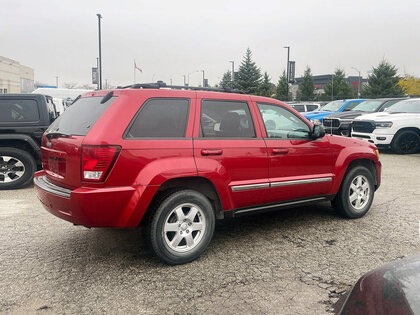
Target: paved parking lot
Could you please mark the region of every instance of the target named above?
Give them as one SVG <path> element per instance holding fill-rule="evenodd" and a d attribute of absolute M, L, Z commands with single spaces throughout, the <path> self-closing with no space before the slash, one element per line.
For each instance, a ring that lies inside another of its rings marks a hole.
<path fill-rule="evenodd" d="M 162 264 L 154 258 L 144 244 L 140 230 L 88 229 L 74 226 L 47 213 L 40 205 L 32 187 L 20 190 L 0 192 L 0 313 L 115 313 L 120 312 L 157 314 L 166 313 L 235 313 L 239 314 L 272 313 L 292 314 L 325 313 L 331 309 L 331 304 L 365 272 L 383 263 L 402 257 L 420 253 L 419 223 L 420 219 L 420 155 L 400 156 L 385 153 L 380 156 L 383 164 L 383 183 L 376 195 L 372 209 L 364 218 L 357 220 L 343 220 L 334 214 L 328 204 L 320 204 L 256 216 L 251 216 L 219 223 L 209 249 L 196 261 L 186 265 L 171 267 Z"/>

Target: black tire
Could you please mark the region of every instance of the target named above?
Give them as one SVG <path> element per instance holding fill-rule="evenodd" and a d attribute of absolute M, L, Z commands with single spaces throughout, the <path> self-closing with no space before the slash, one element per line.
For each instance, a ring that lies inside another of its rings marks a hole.
<path fill-rule="evenodd" d="M 394 152 L 398 154 L 411 154 L 416 153 L 420 151 L 420 137 L 415 131 L 407 130 L 408 131 L 404 131 L 397 133 L 393 140 L 391 144 L 391 147 Z"/>
<path fill-rule="evenodd" d="M 370 171 L 366 168 L 362 166 L 355 166 L 347 172 L 341 184 L 339 191 L 331 203 L 336 212 L 343 217 L 353 219 L 363 217 L 369 210 L 374 198 L 374 179 Z M 359 187 L 354 183 L 358 183 L 359 177 L 363 185 L 360 186 L 362 190 L 352 189 L 355 187 Z M 362 187 L 367 187 L 369 195 L 367 199 L 366 194 Z M 356 196 L 356 200 L 354 200 L 354 196 Z M 361 199 L 366 198 L 366 200 Z"/>
<path fill-rule="evenodd" d="M 182 190 L 173 193 L 163 199 L 152 216 L 149 225 L 144 232 L 148 234 L 146 239 L 156 256 L 168 264 L 173 265 L 188 263 L 198 258 L 206 249 L 212 238 L 215 226 L 215 215 L 211 204 L 207 198 L 202 194 L 193 190 Z M 171 225 L 179 230 L 173 232 L 165 230 L 166 224 Z M 182 218 L 175 214 L 181 205 L 185 205 L 182 209 Z M 192 208 L 197 209 L 197 214 L 191 219 L 188 215 L 193 216 Z M 181 239 L 178 245 L 172 245 L 176 238 Z M 202 230 L 192 230 L 197 226 L 205 226 Z M 188 236 L 190 244 L 186 244 Z"/>
<path fill-rule="evenodd" d="M 36 169 L 36 164 L 33 156 L 29 153 L 23 150 L 7 147 L 0 147 L 0 190 L 9 189 L 14 189 L 23 187 L 30 183 L 33 179 L 33 175 Z M 12 166 L 17 164 L 20 165 L 19 161 L 23 166 Z"/>

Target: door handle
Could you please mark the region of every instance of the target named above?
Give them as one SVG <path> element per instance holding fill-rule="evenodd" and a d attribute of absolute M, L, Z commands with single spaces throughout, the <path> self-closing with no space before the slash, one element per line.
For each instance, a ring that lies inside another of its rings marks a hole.
<path fill-rule="evenodd" d="M 285 148 L 273 148 L 272 153 L 275 154 L 287 154 L 289 151 L 289 149 Z"/>
<path fill-rule="evenodd" d="M 223 151 L 222 149 L 202 149 L 201 152 L 202 155 L 209 156 L 222 155 Z"/>

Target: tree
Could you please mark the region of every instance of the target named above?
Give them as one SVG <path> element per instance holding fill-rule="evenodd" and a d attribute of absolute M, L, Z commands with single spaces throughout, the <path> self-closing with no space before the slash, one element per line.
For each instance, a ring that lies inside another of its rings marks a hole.
<path fill-rule="evenodd" d="M 373 67 L 373 73 L 368 77 L 368 81 L 367 85 L 363 87 L 362 92 L 363 97 L 375 98 L 382 97 L 397 97 L 404 96 L 404 91 L 398 83 L 400 79 L 397 75 L 397 68 L 385 60 L 383 60 L 377 67 Z"/>
<path fill-rule="evenodd" d="M 228 69 L 228 71 L 224 73 L 222 78 L 219 84 L 219 86 L 225 89 L 233 89 L 234 87 L 234 83 L 232 81 L 232 75 L 230 71 Z"/>
<path fill-rule="evenodd" d="M 420 78 L 417 78 L 413 76 L 406 75 L 405 78 L 401 78 L 398 84 L 403 89 L 405 93 L 411 96 L 420 96 Z"/>
<path fill-rule="evenodd" d="M 274 91 L 275 87 L 270 81 L 270 79 L 267 72 L 265 72 L 264 75 L 263 80 L 260 84 L 258 88 L 258 95 L 262 96 L 269 97 L 273 94 L 273 89 Z"/>
<path fill-rule="evenodd" d="M 282 76 L 280 76 L 276 90 L 276 93 L 275 98 L 283 101 L 287 101 L 289 98 L 287 94 L 287 90 L 288 90 L 287 86 L 288 86 L 286 73 L 284 70 Z"/>
<path fill-rule="evenodd" d="M 308 65 L 305 71 L 301 84 L 299 86 L 298 93 L 300 100 L 305 101 L 310 101 L 314 100 L 315 96 L 314 91 L 315 90 L 314 81 L 312 76 L 310 67 Z"/>
<path fill-rule="evenodd" d="M 247 94 L 256 94 L 258 90 L 259 85 L 261 81 L 261 71 L 251 59 L 252 53 L 250 49 L 248 48 L 239 68 L 238 75 L 235 83 L 237 88 L 238 88 Z"/>
<path fill-rule="evenodd" d="M 323 100 L 344 99 L 353 98 L 354 96 L 353 90 L 348 81 L 345 77 L 345 73 L 343 69 L 337 69 L 333 75 L 331 80 L 324 86 L 324 93 L 322 97 Z"/>

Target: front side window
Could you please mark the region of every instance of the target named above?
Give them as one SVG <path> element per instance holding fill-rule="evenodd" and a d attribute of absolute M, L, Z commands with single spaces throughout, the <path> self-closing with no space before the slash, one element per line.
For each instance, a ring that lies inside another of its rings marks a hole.
<path fill-rule="evenodd" d="M 263 120 L 267 134 L 267 138 L 288 139 L 305 139 L 309 138 L 309 134 L 310 130 L 308 126 L 299 118 L 291 112 L 281 106 L 265 104 L 257 104 Z"/>
<path fill-rule="evenodd" d="M 305 105 L 293 105 L 293 107 L 296 111 L 301 112 L 305 112 Z"/>
<path fill-rule="evenodd" d="M 39 121 L 39 114 L 37 102 L 34 100 L 9 100 L 5 99 L 0 101 L 0 122 L 34 122 Z"/>
<path fill-rule="evenodd" d="M 186 99 L 174 99 L 170 98 L 166 99 L 162 98 L 163 99 L 152 99 L 143 104 L 127 132 L 125 138 L 176 138 L 185 137 L 187 125 L 189 109 L 189 101 Z"/>
<path fill-rule="evenodd" d="M 354 102 L 350 102 L 345 108 L 345 111 L 349 111 L 356 107 L 360 102 L 356 102 L 358 101 Z"/>
<path fill-rule="evenodd" d="M 316 105 L 305 105 L 307 106 L 307 110 L 309 111 L 313 111 L 318 109 L 318 106 Z"/>
<path fill-rule="evenodd" d="M 214 100 L 203 100 L 201 105 L 200 136 L 205 137 L 232 138 L 253 138 L 256 136 L 254 126 L 247 102 Z"/>

